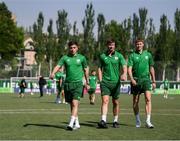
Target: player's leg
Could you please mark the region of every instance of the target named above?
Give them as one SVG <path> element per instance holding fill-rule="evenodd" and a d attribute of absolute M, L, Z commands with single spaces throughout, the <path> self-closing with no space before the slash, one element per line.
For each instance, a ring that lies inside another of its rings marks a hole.
<path fill-rule="evenodd" d="M 112 99 L 113 107 L 113 117 L 114 115 L 113 126 L 114 128 L 118 128 L 119 127 L 118 118 L 120 109 L 119 106 L 119 99 Z"/>
<path fill-rule="evenodd" d="M 71 118 L 68 126 L 67 127 L 68 130 L 72 130 L 79 129 L 80 127 L 78 116 L 79 102 L 82 94 L 83 88 L 82 82 L 77 82 L 79 83 L 73 83 L 69 84 L 70 88 L 73 88 L 68 91 L 65 90 L 65 94 L 66 101 L 70 103 L 71 113 Z M 66 96 L 67 94 L 70 96 Z"/>
<path fill-rule="evenodd" d="M 100 84 L 101 90 L 101 102 L 102 100 L 101 107 L 101 120 L 98 124 L 99 128 L 108 128 L 106 123 L 107 119 L 108 108 L 109 102 L 109 97 L 111 92 L 109 88 L 109 84 L 105 82 L 101 82 L 101 86 Z"/>
<path fill-rule="evenodd" d="M 120 107 L 119 101 L 120 91 L 120 83 L 112 83 L 111 85 L 112 91 L 111 92 L 113 107 L 113 117 L 114 115 L 113 126 L 115 128 L 119 128 L 118 115 L 119 117 Z"/>
<path fill-rule="evenodd" d="M 136 126 L 138 129 L 141 125 L 140 117 L 139 110 L 139 104 L 140 94 L 134 94 L 133 97 L 133 109 L 136 121 Z"/>
<path fill-rule="evenodd" d="M 108 107 L 109 103 L 109 95 L 104 95 L 100 98 L 102 99 L 101 110 L 101 120 L 98 124 L 99 127 L 102 128 L 107 128 L 106 122 L 107 120 Z"/>
<path fill-rule="evenodd" d="M 151 92 L 150 91 L 146 91 L 145 94 L 145 109 L 147 118 L 146 119 L 146 126 L 149 128 L 153 128 L 154 127 L 152 123 L 151 125 L 151 112 L 152 108 L 151 99 Z"/>
<path fill-rule="evenodd" d="M 74 99 L 73 99 L 71 103 L 70 102 L 71 113 L 71 117 L 68 127 L 67 125 L 67 129 L 72 130 L 73 130 L 73 128 L 76 120 L 76 127 L 78 125 L 80 128 L 78 117 L 78 113 L 79 101 Z"/>
<path fill-rule="evenodd" d="M 94 106 L 95 102 L 95 93 L 93 93 L 92 96 L 92 103 Z"/>

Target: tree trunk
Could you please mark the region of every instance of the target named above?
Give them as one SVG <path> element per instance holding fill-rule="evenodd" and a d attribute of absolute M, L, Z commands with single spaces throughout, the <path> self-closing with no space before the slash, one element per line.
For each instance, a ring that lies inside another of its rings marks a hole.
<path fill-rule="evenodd" d="M 52 69 L 52 57 L 50 57 L 49 66 L 49 77 L 51 75 Z"/>
<path fill-rule="evenodd" d="M 176 74 L 176 81 L 180 81 L 180 67 L 177 67 Z"/>
<path fill-rule="evenodd" d="M 41 63 L 39 63 L 38 68 L 38 76 L 42 75 L 41 74 Z"/>
<path fill-rule="evenodd" d="M 163 82 L 165 79 L 166 67 L 166 65 L 163 66 L 163 67 L 162 80 Z"/>

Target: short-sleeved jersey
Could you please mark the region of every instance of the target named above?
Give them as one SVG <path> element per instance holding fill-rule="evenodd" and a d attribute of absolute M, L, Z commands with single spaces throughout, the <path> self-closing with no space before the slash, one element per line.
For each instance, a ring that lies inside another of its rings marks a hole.
<path fill-rule="evenodd" d="M 150 76 L 150 66 L 153 66 L 154 64 L 154 63 L 151 53 L 145 50 L 145 52 L 144 50 L 141 54 L 137 52 L 132 52 L 134 53 L 130 54 L 128 61 L 128 67 L 130 67 L 131 65 L 132 69 L 133 77 L 136 78 L 149 78 Z"/>
<path fill-rule="evenodd" d="M 65 55 L 59 60 L 58 65 L 60 66 L 64 66 L 66 70 L 66 78 L 65 82 L 73 82 L 82 81 L 82 79 L 84 75 L 84 69 L 87 68 L 87 63 L 86 59 L 83 55 L 79 54 L 75 54 L 74 56 L 70 55 Z"/>
<path fill-rule="evenodd" d="M 100 62 L 99 66 L 102 70 L 103 75 L 102 73 L 103 78 L 102 76 L 102 81 L 111 81 L 115 82 L 120 81 L 120 70 L 122 66 L 126 65 L 126 62 L 124 58 L 121 53 L 120 53 L 116 51 L 110 56 L 106 53 L 101 54 L 100 58 Z"/>
<path fill-rule="evenodd" d="M 47 83 L 48 88 L 51 88 L 52 86 L 52 80 L 48 80 Z"/>
<path fill-rule="evenodd" d="M 97 81 L 97 77 L 93 75 L 89 76 L 89 82 L 90 88 L 91 88 L 95 89 L 96 87 Z"/>

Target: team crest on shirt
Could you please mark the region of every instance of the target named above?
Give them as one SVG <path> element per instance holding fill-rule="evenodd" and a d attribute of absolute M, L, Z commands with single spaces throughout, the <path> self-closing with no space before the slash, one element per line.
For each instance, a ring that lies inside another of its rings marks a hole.
<path fill-rule="evenodd" d="M 80 59 L 75 60 L 78 62 L 76 63 L 80 63 Z"/>
<path fill-rule="evenodd" d="M 145 59 L 148 59 L 148 56 L 145 56 Z"/>
<path fill-rule="evenodd" d="M 118 60 L 118 58 L 119 57 L 115 56 L 115 60 Z"/>

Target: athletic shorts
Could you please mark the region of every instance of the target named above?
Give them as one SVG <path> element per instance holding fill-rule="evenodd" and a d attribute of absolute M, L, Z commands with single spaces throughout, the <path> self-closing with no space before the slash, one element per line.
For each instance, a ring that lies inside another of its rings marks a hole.
<path fill-rule="evenodd" d="M 20 88 L 20 94 L 25 92 L 25 88 L 21 87 Z"/>
<path fill-rule="evenodd" d="M 131 82 L 131 93 L 135 95 L 143 93 L 145 93 L 145 91 L 151 91 L 151 83 L 150 79 L 136 79 L 137 85 L 135 86 L 133 86 Z"/>
<path fill-rule="evenodd" d="M 73 99 L 78 100 L 80 101 L 81 95 L 82 97 L 83 89 L 83 84 L 80 80 L 80 82 L 74 82 L 68 83 L 64 83 L 64 88 L 65 98 L 66 102 L 72 102 Z"/>
<path fill-rule="evenodd" d="M 164 90 L 168 90 L 168 87 L 164 87 Z"/>
<path fill-rule="evenodd" d="M 101 96 L 107 95 L 112 96 L 113 99 L 118 99 L 120 95 L 120 82 L 112 82 L 102 81 L 100 84 L 101 92 Z"/>
<path fill-rule="evenodd" d="M 90 95 L 95 93 L 96 88 L 90 88 L 88 91 L 88 92 Z"/>

